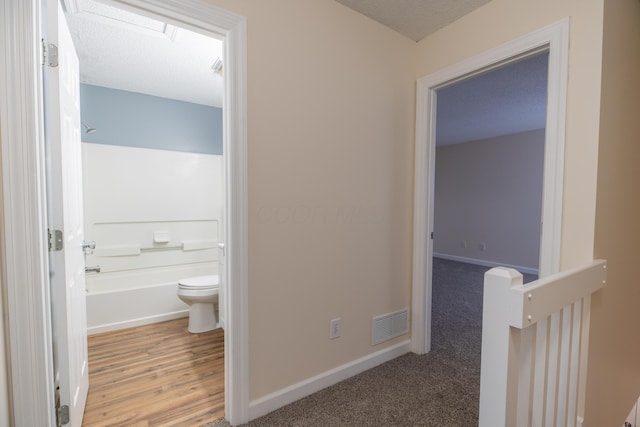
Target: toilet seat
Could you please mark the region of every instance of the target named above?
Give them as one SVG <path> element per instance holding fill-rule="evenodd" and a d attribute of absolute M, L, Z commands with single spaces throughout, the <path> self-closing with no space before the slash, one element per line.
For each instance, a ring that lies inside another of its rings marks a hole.
<path fill-rule="evenodd" d="M 217 289 L 219 284 L 218 275 L 208 275 L 206 276 L 201 276 L 182 279 L 178 281 L 178 287 L 181 289 L 196 290 L 213 289 Z"/>

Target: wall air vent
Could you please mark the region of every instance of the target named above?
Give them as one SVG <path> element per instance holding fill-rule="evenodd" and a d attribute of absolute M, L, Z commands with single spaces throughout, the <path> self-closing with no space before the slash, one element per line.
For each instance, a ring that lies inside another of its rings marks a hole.
<path fill-rule="evenodd" d="M 395 312 L 379 316 L 373 318 L 372 323 L 372 345 L 376 345 L 402 335 L 408 333 L 409 329 L 408 320 L 408 310 L 406 307 L 405 309 Z"/>

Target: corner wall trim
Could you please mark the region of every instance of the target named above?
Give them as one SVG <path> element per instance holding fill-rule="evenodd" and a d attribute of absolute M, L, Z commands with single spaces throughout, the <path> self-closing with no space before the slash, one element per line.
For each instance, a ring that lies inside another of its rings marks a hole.
<path fill-rule="evenodd" d="M 267 414 L 275 410 L 318 391 L 386 362 L 403 355 L 411 351 L 411 344 L 410 340 L 406 340 L 397 344 L 355 360 L 320 374 L 274 392 L 250 402 L 249 409 L 249 418 L 252 420 Z"/>

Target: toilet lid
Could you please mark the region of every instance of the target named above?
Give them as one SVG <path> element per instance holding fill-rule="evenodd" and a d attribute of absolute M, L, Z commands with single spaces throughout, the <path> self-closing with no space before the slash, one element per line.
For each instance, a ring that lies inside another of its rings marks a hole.
<path fill-rule="evenodd" d="M 218 279 L 218 275 L 209 275 L 207 276 L 201 276 L 188 278 L 179 280 L 178 283 L 179 287 L 186 289 L 194 289 L 213 288 L 217 288 L 219 283 Z"/>

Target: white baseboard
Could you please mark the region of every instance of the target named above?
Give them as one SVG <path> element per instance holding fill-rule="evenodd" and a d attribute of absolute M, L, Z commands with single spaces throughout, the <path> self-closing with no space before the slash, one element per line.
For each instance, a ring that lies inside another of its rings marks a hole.
<path fill-rule="evenodd" d="M 405 354 L 411 351 L 410 339 L 397 344 L 348 363 L 282 389 L 250 402 L 249 411 L 249 419 L 252 420 L 267 414 L 286 405 L 339 382 L 386 362 Z"/>
<path fill-rule="evenodd" d="M 492 261 L 482 260 L 452 255 L 440 253 L 433 253 L 433 257 L 449 260 L 484 266 L 493 268 L 496 267 L 503 267 L 512 268 L 522 273 L 537 275 L 539 274 L 538 269 L 533 268 L 494 262 Z"/>
<path fill-rule="evenodd" d="M 186 310 L 139 318 L 92 327 L 87 328 L 87 334 L 89 335 L 106 332 L 122 329 L 165 321 L 189 316 L 189 309 Z"/>

